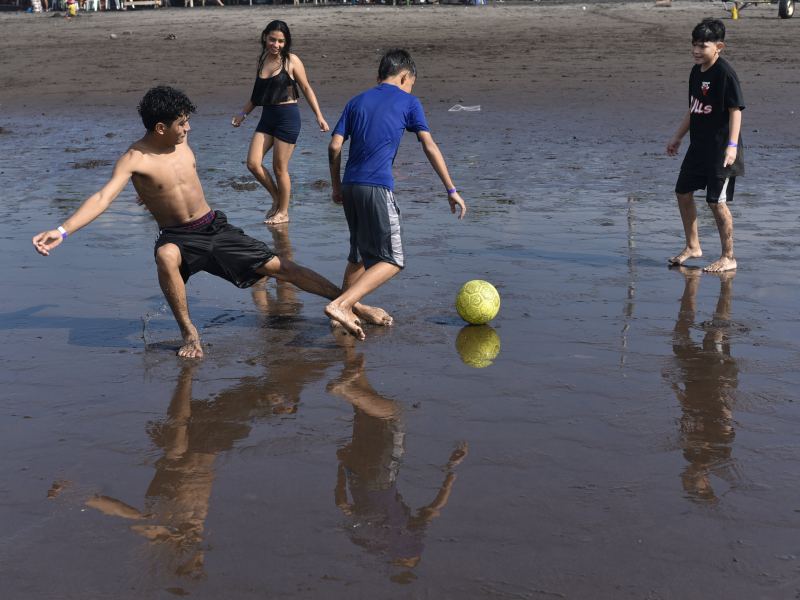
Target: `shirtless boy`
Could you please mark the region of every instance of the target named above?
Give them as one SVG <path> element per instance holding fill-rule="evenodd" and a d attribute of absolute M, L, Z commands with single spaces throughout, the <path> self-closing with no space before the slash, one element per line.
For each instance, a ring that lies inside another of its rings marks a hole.
<path fill-rule="evenodd" d="M 693 192 L 700 189 L 706 189 L 706 200 L 715 218 L 722 247 L 720 258 L 703 268 L 708 272 L 722 272 L 737 269 L 733 248 L 733 220 L 728 205 L 733 199 L 736 177 L 744 175 L 743 150 L 740 133 L 744 103 L 738 77 L 729 63 L 719 56 L 725 45 L 725 25 L 717 19 L 706 19 L 696 26 L 692 33 L 692 53 L 695 64 L 689 78 L 689 108 L 666 148 L 668 155 L 675 156 L 686 133 L 690 133 L 690 145 L 683 162 L 675 189 L 686 240 L 685 249 L 667 261 L 672 265 L 680 265 L 689 259 L 702 257 Z"/>
<path fill-rule="evenodd" d="M 329 159 L 333 201 L 343 205 L 350 233 L 350 251 L 344 277 L 344 293 L 325 308 L 326 315 L 337 321 L 348 324 L 351 331 L 356 317 L 353 311 L 356 302 L 396 275 L 404 266 L 399 212 L 393 193 L 392 166 L 404 131 L 415 133 L 428 160 L 444 186 L 452 214 L 458 209 L 458 219 L 464 218 L 466 205 L 453 184 L 444 159 L 429 130 L 421 103 L 411 92 L 416 80 L 415 62 L 407 51 L 398 49 L 385 52 L 379 65 L 377 86 L 358 95 L 348 102 L 333 132 L 329 148 Z M 343 180 L 341 176 L 341 153 L 344 141 L 350 138 L 349 154 Z"/>
<path fill-rule="evenodd" d="M 45 256 L 67 238 L 101 215 L 131 180 L 141 200 L 157 222 L 160 232 L 154 251 L 159 283 L 181 331 L 183 344 L 178 351 L 180 357 L 197 358 L 204 356 L 198 330 L 190 319 L 185 284 L 191 275 L 203 271 L 222 277 L 240 288 L 247 288 L 266 275 L 287 281 L 306 291 L 331 299 L 340 295 L 341 290 L 316 272 L 275 255 L 266 244 L 244 234 L 242 230 L 229 224 L 223 212 L 212 210 L 206 200 L 196 169 L 195 157 L 188 145 L 189 117 L 196 108 L 182 92 L 166 86 L 158 86 L 147 91 L 138 108 L 147 133 L 130 147 L 115 164 L 111 178 L 100 190 L 91 196 L 58 228 L 40 233 L 31 239 L 36 251 Z M 380 309 L 358 305 L 354 311 L 362 320 L 386 326 L 392 322 L 390 316 Z M 351 319 L 341 324 L 354 335 L 363 336 L 358 320 Z"/>

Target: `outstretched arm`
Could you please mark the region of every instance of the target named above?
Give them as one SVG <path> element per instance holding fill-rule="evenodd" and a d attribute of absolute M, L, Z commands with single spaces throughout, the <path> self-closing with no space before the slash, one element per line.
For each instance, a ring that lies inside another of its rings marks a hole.
<path fill-rule="evenodd" d="M 316 96 L 308 81 L 305 69 L 303 64 L 297 56 L 292 55 L 292 63 L 293 77 L 301 89 L 309 105 L 316 117 L 320 130 L 324 132 L 329 131 L 329 126 L 325 120 L 320 109 Z"/>
<path fill-rule="evenodd" d="M 32 242 L 37 252 L 44 256 L 48 256 L 50 251 L 59 245 L 69 235 L 74 233 L 91 222 L 106 210 L 111 203 L 125 187 L 133 174 L 133 160 L 130 150 L 118 160 L 114 168 L 111 179 L 105 184 L 103 188 L 85 200 L 79 208 L 61 225 L 61 229 L 55 229 L 42 232 L 33 237 Z"/>
<path fill-rule="evenodd" d="M 338 134 L 334 134 L 329 145 L 328 154 L 331 177 L 332 193 L 332 198 L 335 203 L 342 204 L 341 185 L 341 152 L 344 141 L 344 137 Z"/>
<path fill-rule="evenodd" d="M 456 205 L 459 209 L 458 219 L 463 219 L 467 209 L 465 203 L 456 190 L 447 168 L 444 158 L 429 131 L 420 131 L 417 134 L 427 158 L 444 185 L 447 191 L 448 199 L 452 213 L 456 214 Z"/>
<path fill-rule="evenodd" d="M 666 148 L 666 151 L 669 156 L 673 156 L 677 155 L 682 139 L 689 130 L 690 122 L 690 113 L 688 110 L 681 121 L 677 130 L 673 136 L 669 141 Z"/>
<path fill-rule="evenodd" d="M 441 511 L 446 505 L 451 494 L 453 485 L 456 479 L 456 474 L 451 470 L 461 463 L 468 453 L 468 446 L 466 442 L 460 442 L 454 450 L 451 455 L 447 465 L 447 474 L 436 496 L 432 502 L 418 510 L 415 518 L 417 522 L 428 523 L 434 518 L 439 516 Z"/>

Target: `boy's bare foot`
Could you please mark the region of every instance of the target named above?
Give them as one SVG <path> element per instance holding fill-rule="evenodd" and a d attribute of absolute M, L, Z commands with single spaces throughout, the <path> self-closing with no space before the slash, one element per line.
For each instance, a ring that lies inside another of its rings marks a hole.
<path fill-rule="evenodd" d="M 150 541 L 164 541 L 172 537 L 173 537 L 173 531 L 168 527 L 161 525 L 131 525 L 131 530 L 142 536 Z"/>
<path fill-rule="evenodd" d="M 350 333 L 359 340 L 364 340 L 366 337 L 355 314 L 351 311 L 344 311 L 337 305 L 332 302 L 326 306 L 324 310 L 326 315 L 333 320 L 339 323 Z"/>
<path fill-rule="evenodd" d="M 393 323 L 393 317 L 382 308 L 360 304 L 357 308 L 354 308 L 354 313 L 362 320 L 370 324 L 382 326 L 391 326 Z"/>
<path fill-rule="evenodd" d="M 179 348 L 177 355 L 183 358 L 202 358 L 204 354 L 201 344 L 199 335 L 196 329 L 194 327 L 192 331 L 188 332 L 183 337 L 184 345 Z"/>
<path fill-rule="evenodd" d="M 286 223 L 290 221 L 288 213 L 275 212 L 274 214 L 265 219 L 264 223 L 270 225 L 276 225 Z"/>
<path fill-rule="evenodd" d="M 326 391 L 330 393 L 347 397 L 348 393 L 363 375 L 364 371 L 365 358 L 363 355 L 359 355 L 347 364 L 341 375 L 327 384 Z"/>
<path fill-rule="evenodd" d="M 699 249 L 692 249 L 687 246 L 681 253 L 675 256 L 668 259 L 668 263 L 671 265 L 681 265 L 687 260 L 691 258 L 698 258 L 702 257 L 702 250 L 698 248 Z"/>
<path fill-rule="evenodd" d="M 703 272 L 718 273 L 730 271 L 737 269 L 737 263 L 734 257 L 721 257 L 716 261 L 715 261 L 703 268 Z"/>
<path fill-rule="evenodd" d="M 265 216 L 265 220 L 270 218 L 275 215 L 275 214 L 278 210 L 278 204 L 274 202 L 270 209 L 266 212 Z"/>

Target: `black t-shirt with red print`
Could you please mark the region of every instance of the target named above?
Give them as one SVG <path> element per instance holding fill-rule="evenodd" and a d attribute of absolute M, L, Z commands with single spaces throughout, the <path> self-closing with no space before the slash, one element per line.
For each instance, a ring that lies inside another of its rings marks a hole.
<path fill-rule="evenodd" d="M 705 73 L 701 71 L 700 65 L 694 65 L 689 78 L 690 132 L 690 145 L 680 169 L 696 173 L 713 174 L 721 178 L 744 175 L 744 156 L 741 133 L 738 140 L 737 156 L 733 165 L 723 169 L 724 156 L 729 140 L 729 108 L 745 109 L 743 95 L 737 75 L 729 63 L 720 57 Z"/>

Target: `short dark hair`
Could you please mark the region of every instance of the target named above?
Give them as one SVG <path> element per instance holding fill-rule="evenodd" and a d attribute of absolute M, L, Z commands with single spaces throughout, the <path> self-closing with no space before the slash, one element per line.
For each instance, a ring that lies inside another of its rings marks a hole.
<path fill-rule="evenodd" d="M 692 43 L 698 42 L 700 43 L 711 42 L 720 42 L 724 41 L 726 32 L 724 23 L 721 20 L 712 18 L 706 18 L 693 29 L 692 34 Z"/>
<path fill-rule="evenodd" d="M 378 80 L 382 81 L 396 75 L 405 70 L 409 72 L 414 77 L 416 77 L 416 66 L 409 52 L 403 49 L 393 49 L 384 53 L 379 66 Z"/>
<path fill-rule="evenodd" d="M 183 92 L 169 86 L 156 86 L 147 91 L 138 106 L 138 111 L 147 130 L 152 131 L 159 122 L 169 126 L 179 117 L 188 115 L 196 110 L 195 106 Z"/>

